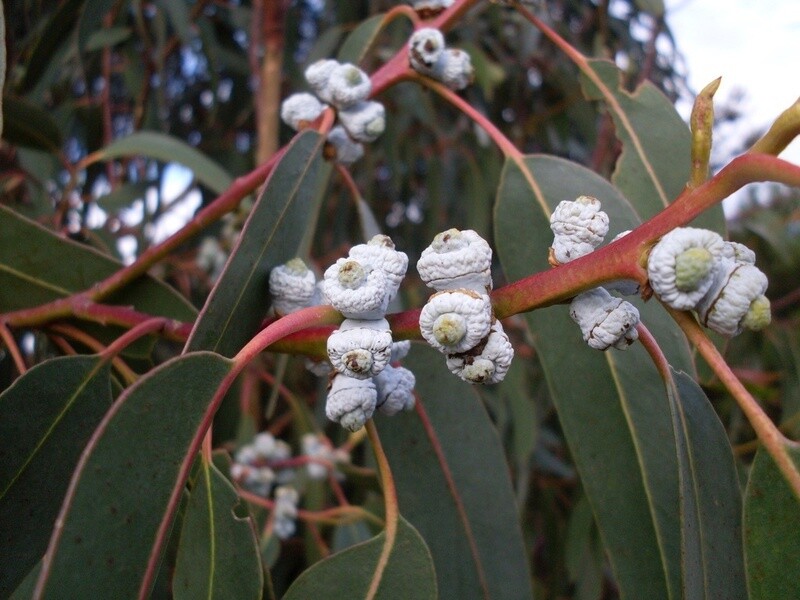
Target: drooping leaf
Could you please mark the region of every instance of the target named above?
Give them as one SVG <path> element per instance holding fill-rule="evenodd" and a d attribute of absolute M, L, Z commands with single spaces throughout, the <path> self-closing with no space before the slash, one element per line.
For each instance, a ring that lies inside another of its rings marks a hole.
<path fill-rule="evenodd" d="M 107 47 L 111 47 L 124 41 L 130 38 L 132 33 L 131 29 L 127 27 L 109 27 L 97 31 L 92 34 L 87 41 L 86 46 L 87 51 L 99 50 Z"/>
<path fill-rule="evenodd" d="M 115 190 L 98 198 L 96 201 L 99 206 L 105 210 L 110 211 L 116 211 L 129 206 L 134 200 L 143 198 L 150 184 L 146 182 L 137 182 L 135 183 L 127 183 L 120 186 Z"/>
<path fill-rule="evenodd" d="M 7 207 L 0 205 L 3 234 L 0 238 L 0 313 L 36 306 L 83 291 L 122 268 L 122 264 L 89 247 L 61 237 L 16 213 Z M 107 301 L 133 306 L 140 311 L 184 321 L 192 321 L 197 312 L 186 300 L 170 287 L 152 277 L 144 276 L 132 283 Z"/>
<path fill-rule="evenodd" d="M 581 82 L 585 93 L 590 100 L 603 100 L 614 121 L 617 136 L 622 144 L 622 151 L 611 180 L 632 203 L 644 220 L 651 217 L 670 203 L 684 190 L 690 171 L 691 133 L 671 101 L 651 82 L 644 82 L 632 93 L 623 88 L 621 71 L 610 61 L 597 59 L 588 61 L 588 72 L 582 73 Z M 713 229 L 721 233 L 725 232 L 724 214 L 719 206 L 706 212 L 694 222 L 697 226 Z"/>
<path fill-rule="evenodd" d="M 377 600 L 386 600 L 402 598 L 412 600 L 432 600 L 437 598 L 436 576 L 430 552 L 416 529 L 401 516 L 398 522 L 396 536 L 385 564 L 380 572 L 379 562 L 386 543 L 386 531 L 369 540 L 351 547 L 317 563 L 302 573 L 283 596 L 284 600 L 305 600 L 313 598 L 323 598 L 330 600 L 365 598 L 374 580 L 377 584 L 377 591 L 373 597 Z"/>
<path fill-rule="evenodd" d="M 556 306 L 531 312 L 524 316 L 544 369 L 548 386 L 623 596 L 656 598 L 679 597 L 681 584 L 679 490 L 672 421 L 662 381 L 644 350 L 637 344 L 624 353 L 613 349 L 604 353 L 589 349 L 582 340 L 579 328 L 570 319 L 567 306 Z M 591 171 L 562 159 L 530 155 L 524 159 L 524 170 L 509 160 L 502 175 L 495 211 L 495 238 L 499 257 L 507 277 L 512 281 L 549 268 L 546 251 L 552 240 L 548 216 L 559 201 L 587 193 L 600 199 L 615 231 L 634 228 L 642 219 L 615 187 Z M 693 373 L 690 350 L 678 327 L 655 303 L 637 304 L 643 319 L 658 340 L 672 365 Z"/>
<path fill-rule="evenodd" d="M 747 599 L 741 526 L 742 500 L 736 467 L 727 434 L 716 413 L 698 384 L 685 373 L 672 371 L 673 382 L 667 382 L 676 419 L 675 424 L 680 480 L 682 546 L 684 559 L 682 598 L 706 598 Z"/>
<path fill-rule="evenodd" d="M 183 522 L 172 589 L 175 598 L 224 598 L 257 599 L 261 598 L 263 583 L 263 572 L 259 556 L 259 548 L 252 522 L 235 516 L 234 506 L 239 500 L 236 490 L 213 463 L 208 463 L 201 456 L 197 477 L 193 486 Z"/>
<path fill-rule="evenodd" d="M 63 142 L 63 137 L 58 125 L 49 112 L 28 100 L 8 95 L 4 95 L 2 103 L 3 117 L 3 139 L 12 144 L 23 146 L 55 153 L 59 151 Z"/>
<path fill-rule="evenodd" d="M 175 486 L 193 443 L 198 443 L 208 406 L 221 382 L 230 371 L 232 363 L 218 355 L 204 352 L 184 355 L 161 365 L 140 379 L 116 401 L 93 436 L 74 475 L 59 517 L 63 525 L 52 535 L 38 584 L 42 598 L 61 598 L 65 589 L 78 598 L 122 598 L 138 595 L 159 529 L 167 527 L 171 519 L 164 520 L 172 497 L 178 497 L 182 488 Z"/>
<path fill-rule="evenodd" d="M 153 131 L 138 131 L 126 137 L 116 140 L 93 155 L 102 160 L 108 160 L 123 157 L 140 155 L 165 162 L 173 162 L 181 164 L 190 169 L 197 180 L 215 193 L 220 194 L 230 187 L 232 179 L 225 169 L 216 162 L 186 143 L 179 139 L 169 135 Z"/>
<path fill-rule="evenodd" d="M 58 49 L 68 40 L 81 8 L 85 0 L 68 0 L 58 5 L 51 15 L 35 42 L 33 50 L 26 64 L 25 72 L 19 87 L 19 91 L 24 93 L 32 89 L 50 65 L 55 56 Z M 4 81 L 3 77 L 0 81 Z"/>
<path fill-rule="evenodd" d="M 444 357 L 428 347 L 416 344 L 403 364 L 416 375 L 416 388 L 423 410 L 377 420 L 381 437 L 397 486 L 401 513 L 418 529 L 430 548 L 436 570 L 439 589 L 448 596 L 458 598 L 482 597 L 519 599 L 532 597 L 529 572 L 508 469 L 500 440 L 478 396 L 470 386 L 450 374 L 444 363 Z"/>
<path fill-rule="evenodd" d="M 268 310 L 268 277 L 270 269 L 297 256 L 309 220 L 315 218 L 316 208 L 313 201 L 316 196 L 324 137 L 314 132 L 308 131 L 297 136 L 271 173 L 263 192 L 253 207 L 223 272 L 206 302 L 186 347 L 190 350 L 208 349 L 230 357 L 234 354 L 253 336 Z"/>
<path fill-rule="evenodd" d="M 0 533 L 0 540 L 5 556 L 14 558 L 0 561 L 0 597 L 6 597 L 20 582 L 45 552 L 60 506 L 78 459 L 92 432 L 112 402 L 108 365 L 97 356 L 69 356 L 51 359 L 32 368 L 0 396 Z"/>
<path fill-rule="evenodd" d="M 388 18 L 388 14 L 382 13 L 373 16 L 365 20 L 356 27 L 347 37 L 338 52 L 337 59 L 341 62 L 349 62 L 354 64 L 358 64 L 367 56 L 368 52 L 380 33 L 399 16 L 396 12 L 392 18 Z M 403 13 L 401 17 L 408 18 Z"/>
<path fill-rule="evenodd" d="M 748 587 L 751 600 L 771 600 L 779 598 L 796 598 L 800 597 L 800 541 L 797 533 L 800 529 L 800 501 L 793 493 L 770 455 L 763 448 L 758 450 L 751 469 L 746 491 L 744 513 L 744 533 Z M 796 466 L 800 469 L 800 450 L 791 446 L 788 451 Z"/>

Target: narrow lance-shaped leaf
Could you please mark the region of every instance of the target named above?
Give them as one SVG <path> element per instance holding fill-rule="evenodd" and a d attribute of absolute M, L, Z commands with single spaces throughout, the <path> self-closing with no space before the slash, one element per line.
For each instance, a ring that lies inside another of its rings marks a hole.
<path fill-rule="evenodd" d="M 95 432 L 80 461 L 59 516 L 62 526 L 53 533 L 37 588 L 41 598 L 62 598 L 64 589 L 80 598 L 125 598 L 139 593 L 159 530 L 165 526 L 165 517 L 172 498 L 181 491 L 176 484 L 190 449 L 197 443 L 210 401 L 232 366 L 232 362 L 217 355 L 203 352 L 185 355 L 165 363 L 144 376 L 118 399 Z"/>
<path fill-rule="evenodd" d="M 449 373 L 443 356 L 426 346 L 415 345 L 403 364 L 416 375 L 416 389 L 422 406 L 416 411 L 378 420 L 381 437 L 396 482 L 401 513 L 418 529 L 430 548 L 436 569 L 438 587 L 449 596 L 461 598 L 483 597 L 518 599 L 532 597 L 531 580 L 508 469 L 501 442 L 477 394 L 470 386 Z"/>
<path fill-rule="evenodd" d="M 387 15 L 382 13 L 373 16 L 367 19 L 360 24 L 346 38 L 339 51 L 337 57 L 340 62 L 347 62 L 358 64 L 366 57 L 369 50 L 383 29 L 387 27 L 392 21 L 392 19 L 387 19 Z M 407 18 L 405 14 L 402 18 Z"/>
<path fill-rule="evenodd" d="M 401 516 L 398 522 L 397 533 L 385 566 L 379 563 L 386 541 L 386 532 L 331 556 L 317 563 L 302 573 L 283 596 L 284 600 L 305 600 L 313 598 L 324 598 L 328 600 L 350 600 L 356 598 L 366 598 L 373 581 L 377 581 L 375 600 L 389 600 L 397 598 L 412 598 L 416 600 L 432 600 L 437 598 L 436 578 L 430 553 L 419 533 Z"/>
<path fill-rule="evenodd" d="M 656 598 L 681 596 L 680 518 L 678 504 L 678 474 L 671 417 L 662 382 L 645 351 L 637 344 L 624 353 L 613 349 L 603 353 L 587 348 L 575 323 L 570 319 L 568 306 L 556 306 L 527 313 L 525 318 L 542 363 L 550 393 L 595 516 L 616 577 L 624 596 Z M 612 232 L 633 228 L 641 222 L 638 214 L 615 188 L 593 172 L 565 160 L 540 156 L 527 156 L 522 168 L 509 160 L 502 175 L 495 212 L 495 239 L 500 260 L 511 281 L 551 267 L 547 264 L 548 247 L 552 241 L 548 215 L 559 201 L 587 194 L 597 197 L 610 217 Z M 685 371 L 693 371 L 688 345 L 675 324 L 654 302 L 638 307 L 643 319 L 662 345 L 671 362 Z"/>
<path fill-rule="evenodd" d="M 645 81 L 632 93 L 623 88 L 621 71 L 610 61 L 595 59 L 587 61 L 589 71 L 582 74 L 581 81 L 585 93 L 590 100 L 603 100 L 614 121 L 617 136 L 622 144 L 622 151 L 611 180 L 633 204 L 643 218 L 649 218 L 672 202 L 683 190 L 689 178 L 691 163 L 691 135 L 686 124 L 677 112 L 672 102 L 651 82 Z M 724 216 L 720 206 L 706 212 L 694 222 L 698 226 L 714 229 L 722 234 L 725 230 Z"/>
<path fill-rule="evenodd" d="M 188 351 L 204 349 L 215 351 L 227 356 L 232 356 L 253 336 L 269 308 L 268 279 L 270 269 L 297 256 L 308 223 L 314 219 L 321 154 L 324 138 L 315 132 L 308 131 L 297 136 L 271 173 L 264 190 L 251 212 L 223 272 L 206 302 L 186 347 Z"/>
<path fill-rule="evenodd" d="M 215 193 L 220 194 L 230 187 L 232 179 L 225 169 L 216 162 L 191 146 L 179 139 L 169 135 L 153 131 L 140 131 L 114 141 L 97 152 L 93 155 L 99 159 L 106 160 L 123 157 L 140 155 L 166 162 L 174 162 L 179 163 L 192 170 L 195 178 Z"/>
<path fill-rule="evenodd" d="M 744 532 L 748 588 L 751 600 L 773 600 L 779 598 L 800 598 L 800 538 L 797 534 L 800 529 L 800 502 L 790 488 L 773 460 L 765 450 L 759 449 L 752 465 L 746 491 L 744 515 Z M 787 449 L 796 466 L 800 467 L 800 449 L 794 446 Z"/>
<path fill-rule="evenodd" d="M 706 598 L 747 599 L 741 526 L 742 499 L 734 458 L 727 434 L 718 417 L 702 390 L 694 380 L 684 373 L 672 371 L 667 387 L 674 417 L 677 451 L 679 455 L 683 577 L 682 598 Z"/>
<path fill-rule="evenodd" d="M 28 100 L 4 94 L 2 102 L 3 120 L 3 139 L 13 144 L 28 147 L 53 153 L 59 152 L 64 139 L 57 123 L 49 113 L 37 105 Z"/>
<path fill-rule="evenodd" d="M 0 533 L 0 544 L 7 559 L 0 561 L 0 597 L 6 597 L 26 575 L 45 552 L 58 511 L 81 452 L 112 401 L 108 364 L 96 356 L 71 356 L 51 359 L 30 369 L 0 396 Z"/>
<path fill-rule="evenodd" d="M 259 548 L 252 522 L 236 516 L 233 508 L 240 501 L 235 489 L 214 464 L 207 462 L 201 455 L 197 476 L 193 486 L 183 521 L 172 590 L 176 599 L 218 598 L 261 599 L 263 583 L 263 572 L 259 556 Z"/>

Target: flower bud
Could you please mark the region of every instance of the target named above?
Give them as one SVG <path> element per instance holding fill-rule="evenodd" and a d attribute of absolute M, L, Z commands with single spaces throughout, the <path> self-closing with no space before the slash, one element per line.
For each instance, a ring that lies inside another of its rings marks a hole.
<path fill-rule="evenodd" d="M 474 70 L 471 63 L 471 59 L 469 54 L 463 50 L 459 49 L 445 49 L 439 57 L 432 69 L 431 76 L 445 84 L 449 88 L 456 91 L 461 90 L 471 84 L 474 79 Z"/>
<path fill-rule="evenodd" d="M 300 258 L 295 258 L 272 269 L 269 278 L 269 285 L 273 308 L 278 315 L 286 315 L 296 311 L 313 305 L 316 289 L 316 278 L 314 274 Z"/>
<path fill-rule="evenodd" d="M 477 384 L 494 384 L 503 380 L 510 367 L 514 354 L 513 348 L 499 320 L 495 321 L 487 337 L 474 348 L 463 353 L 448 355 L 446 363 L 450 371 L 468 383 Z"/>
<path fill-rule="evenodd" d="M 749 324 L 755 325 L 755 329 L 763 328 L 771 321 L 768 299 L 764 296 L 768 283 L 766 275 L 751 263 L 739 263 L 729 259 L 722 259 L 718 267 L 713 283 L 707 293 L 698 303 L 696 308 L 701 324 L 723 335 L 730 336 L 738 335 Z"/>
<path fill-rule="evenodd" d="M 467 289 L 447 290 L 433 294 L 422 309 L 419 320 L 421 335 L 431 346 L 442 352 L 450 354 L 464 352 L 476 346 L 489 332 L 492 321 L 491 303 L 489 297 Z"/>
<path fill-rule="evenodd" d="M 377 392 L 375 384 L 372 379 L 357 379 L 340 374 L 336 374 L 333 379 L 327 397 L 325 410 L 328 419 L 339 423 L 345 428 L 354 432 L 362 428 L 367 420 L 373 416 L 377 399 Z"/>
<path fill-rule="evenodd" d="M 328 132 L 327 140 L 333 149 L 335 155 L 331 157 L 326 154 L 326 158 L 332 159 L 341 164 L 348 165 L 353 163 L 363 157 L 364 152 L 364 148 L 362 144 L 353 140 L 341 125 L 337 125 Z"/>
<path fill-rule="evenodd" d="M 389 236 L 379 234 L 374 236 L 365 244 L 359 244 L 350 248 L 349 257 L 383 272 L 387 281 L 387 290 L 391 301 L 396 295 L 407 270 L 408 258 L 406 254 L 396 250 L 394 244 Z"/>
<path fill-rule="evenodd" d="M 442 54 L 445 48 L 445 40 L 443 34 L 438 29 L 430 28 L 422 28 L 415 31 L 412 35 L 409 41 L 409 61 L 412 68 L 418 72 L 428 75 L 430 75 L 434 66 Z"/>
<path fill-rule="evenodd" d="M 342 125 L 352 138 L 360 142 L 373 142 L 384 132 L 386 123 L 384 106 L 380 103 L 373 101 L 362 101 L 345 109 L 340 110 L 338 115 Z"/>
<path fill-rule="evenodd" d="M 415 384 L 415 377 L 411 371 L 403 367 L 394 367 L 389 365 L 374 378 L 377 390 L 377 409 L 391 417 L 402 410 L 410 410 L 414 407 L 415 399 L 413 392 Z"/>
<path fill-rule="evenodd" d="M 603 287 L 598 287 L 576 296 L 570 306 L 570 316 L 581 328 L 583 338 L 592 349 L 605 350 L 613 346 L 619 349 L 625 349 L 638 338 L 638 332 L 636 326 L 639 322 L 639 312 L 633 305 L 626 301 L 612 296 Z"/>
<path fill-rule="evenodd" d="M 323 293 L 332 306 L 346 317 L 354 319 L 378 319 L 383 318 L 389 303 L 389 299 L 386 278 L 381 270 L 368 267 L 353 259 L 347 259 L 341 258 L 327 269 L 324 274 Z"/>
<path fill-rule="evenodd" d="M 492 251 L 488 243 L 473 230 L 460 231 L 454 228 L 436 235 L 430 246 L 423 251 L 417 264 L 417 269 L 423 281 L 429 286 L 439 291 L 462 288 L 471 289 L 481 293 L 488 293 L 492 288 L 491 269 Z"/>
<path fill-rule="evenodd" d="M 352 64 L 346 63 L 338 65 L 331 70 L 327 83 L 331 100 L 331 104 L 340 110 L 349 108 L 367 99 L 371 91 L 371 82 L 369 77 L 363 70 Z"/>
<path fill-rule="evenodd" d="M 327 350 L 330 361 L 336 371 L 348 376 L 360 379 L 365 379 L 376 375 L 382 371 L 388 363 L 391 355 L 392 339 L 389 323 L 384 319 L 376 320 L 364 320 L 346 319 L 339 328 L 328 337 L 327 344 Z"/>
<path fill-rule="evenodd" d="M 574 201 L 561 201 L 551 215 L 550 220 L 550 226 L 554 236 L 554 240 L 551 250 L 552 256 L 558 264 L 563 264 L 590 253 L 602 243 L 608 231 L 609 221 L 608 216 L 601 208 L 601 204 L 597 199 L 590 196 L 580 196 Z"/>
<path fill-rule="evenodd" d="M 281 106 L 281 118 L 284 122 L 295 130 L 299 130 L 316 120 L 324 112 L 325 107 L 316 97 L 308 93 L 297 93 L 290 96 L 284 100 Z"/>
<path fill-rule="evenodd" d="M 329 82 L 332 72 L 341 65 L 338 61 L 330 59 L 321 59 L 311 64 L 305 71 L 305 78 L 316 95 L 325 103 L 332 104 L 332 97 Z"/>

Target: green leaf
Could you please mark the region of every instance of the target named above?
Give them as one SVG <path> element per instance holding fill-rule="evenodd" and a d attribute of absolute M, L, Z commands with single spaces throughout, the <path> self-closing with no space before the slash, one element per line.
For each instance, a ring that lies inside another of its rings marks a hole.
<path fill-rule="evenodd" d="M 60 129 L 50 113 L 27 100 L 4 94 L 2 105 L 3 115 L 3 139 L 12 144 L 43 150 L 54 153 L 60 151 L 63 140 Z"/>
<path fill-rule="evenodd" d="M 122 264 L 89 247 L 61 237 L 0 204 L 0 218 L 4 232 L 0 239 L 0 312 L 7 312 L 36 306 L 83 291 L 122 268 Z M 184 321 L 192 321 L 197 311 L 172 288 L 152 277 L 146 276 L 138 279 L 107 301 L 132 306 L 140 311 Z"/>
<path fill-rule="evenodd" d="M 148 182 L 138 182 L 136 183 L 129 183 L 123 184 L 113 191 L 103 196 L 99 197 L 96 201 L 99 206 L 105 210 L 110 211 L 117 211 L 128 206 L 135 200 L 144 198 L 146 191 L 152 184 Z"/>
<path fill-rule="evenodd" d="M 229 188 L 232 183 L 232 177 L 218 163 L 179 139 L 169 135 L 152 131 L 139 131 L 128 136 L 114 141 L 93 155 L 102 160 L 108 160 L 123 157 L 140 155 L 165 162 L 172 162 L 181 164 L 192 170 L 194 177 L 215 193 L 220 194 Z"/>
<path fill-rule="evenodd" d="M 263 583 L 263 572 L 259 556 L 259 547 L 251 519 L 238 518 L 233 510 L 239 499 L 235 489 L 213 463 L 208 463 L 201 456 L 197 479 L 193 486 L 183 523 L 172 590 L 176 599 L 216 598 L 261 599 Z"/>
<path fill-rule="evenodd" d="M 108 364 L 94 356 L 71 356 L 52 359 L 35 366 L 17 380 L 0 397 L 0 531 L 4 552 L 15 559 L 0 561 L 0 597 L 6 597 L 22 580 L 44 553 L 63 498 L 80 454 L 93 431 L 112 401 Z"/>
<path fill-rule="evenodd" d="M 187 343 L 187 350 L 211 350 L 227 356 L 235 354 L 253 336 L 268 310 L 268 277 L 270 269 L 296 256 L 309 223 L 317 212 L 313 199 L 317 196 L 318 176 L 321 165 L 321 154 L 324 138 L 315 132 L 308 131 L 297 136 L 270 174 L 263 192 L 252 209 L 225 268 L 208 299 Z"/>
<path fill-rule="evenodd" d="M 592 100 L 603 100 L 614 121 L 617 136 L 622 144 L 622 152 L 617 162 L 612 181 L 645 219 L 651 217 L 669 204 L 682 192 L 689 177 L 690 169 L 691 137 L 690 131 L 668 98 L 650 81 L 643 82 L 632 94 L 623 87 L 621 71 L 609 60 L 594 59 L 588 61 L 589 72 L 582 73 L 581 80 L 585 95 Z M 717 206 L 694 221 L 695 225 L 713 229 L 724 234 L 725 226 L 721 206 Z"/>
<path fill-rule="evenodd" d="M 192 38 L 192 21 L 189 9 L 185 0 L 159 0 L 159 3 L 169 16 L 170 23 L 175 30 L 182 43 L 186 44 L 190 42 Z"/>
<path fill-rule="evenodd" d="M 26 63 L 26 69 L 22 80 L 19 86 L 19 91 L 24 93 L 32 89 L 50 66 L 58 50 L 69 38 L 84 0 L 68 0 L 60 4 L 51 15 L 35 42 L 32 52 Z M 0 81 L 4 81 L 3 77 Z"/>
<path fill-rule="evenodd" d="M 623 595 L 650 598 L 680 597 L 681 578 L 679 486 L 672 420 L 663 384 L 642 345 L 634 345 L 627 351 L 596 352 L 584 344 L 579 329 L 569 317 L 567 306 L 554 306 L 524 315 L 538 353 L 559 418 Z M 524 158 L 525 175 L 517 164 L 509 160 L 502 174 L 495 211 L 495 234 L 498 256 L 510 281 L 550 268 L 547 262 L 548 247 L 552 239 L 548 216 L 559 201 L 589 193 L 600 200 L 615 230 L 632 229 L 640 223 L 640 217 L 618 191 L 600 176 L 574 163 L 552 157 L 530 156 Z M 672 364 L 683 370 L 693 372 L 690 349 L 676 324 L 653 302 L 637 308 Z M 535 194 L 531 182 L 538 186 Z"/>
<path fill-rule="evenodd" d="M 104 48 L 113 46 L 129 39 L 132 33 L 131 29 L 127 27 L 109 27 L 93 32 L 87 41 L 86 46 L 87 51 L 99 50 Z"/>
<path fill-rule="evenodd" d="M 800 538 L 797 534 L 800 529 L 800 503 L 786 482 L 773 460 L 762 447 L 757 453 L 751 469 L 745 496 L 744 521 L 744 532 L 748 587 L 751 600 L 772 600 L 780 598 L 800 598 Z M 795 465 L 800 469 L 800 448 L 788 447 L 788 451 Z"/>
<path fill-rule="evenodd" d="M 78 55 L 83 58 L 85 55 L 86 47 L 92 35 L 103 28 L 103 18 L 114 6 L 116 0 L 85 0 L 84 6 L 80 14 L 77 27 L 78 31 L 77 35 Z"/>
<path fill-rule="evenodd" d="M 208 417 L 205 413 L 218 387 L 233 366 L 230 361 L 212 353 L 196 353 L 182 356 L 163 364 L 140 379 L 116 401 L 93 436 L 82 457 L 59 516 L 62 526 L 53 533 L 37 587 L 43 598 L 63 598 L 65 591 L 78 598 L 126 598 L 139 592 L 159 530 L 169 525 L 173 515 L 167 513 L 171 498 L 180 494 L 183 486 L 176 487 L 183 467 L 199 440 Z"/>
<path fill-rule="evenodd" d="M 373 16 L 360 23 L 347 37 L 338 52 L 337 59 L 343 63 L 347 62 L 357 64 L 364 60 L 372 46 L 381 32 L 399 16 L 396 12 L 390 19 L 385 12 Z M 407 18 L 404 13 L 402 17 Z"/>
<path fill-rule="evenodd" d="M 403 364 L 415 374 L 420 406 L 415 412 L 377 419 L 381 438 L 396 482 L 401 513 L 418 529 L 428 544 L 435 564 L 438 586 L 448 597 L 459 598 L 486 597 L 519 599 L 532 597 L 527 560 L 507 465 L 500 440 L 477 394 L 471 387 L 448 372 L 443 356 L 426 346 L 415 345 Z"/>
<path fill-rule="evenodd" d="M 419 533 L 401 516 L 398 522 L 396 537 L 390 551 L 384 570 L 378 574 L 378 563 L 386 543 L 386 532 L 382 533 L 368 541 L 349 548 L 317 563 L 301 574 L 283 596 L 284 600 L 305 600 L 316 598 L 329 600 L 365 598 L 374 578 L 379 577 L 377 591 L 373 597 L 377 600 L 403 599 L 412 600 L 437 599 L 436 578 L 430 553 Z"/>
<path fill-rule="evenodd" d="M 698 384 L 686 374 L 672 371 L 673 382 L 668 382 L 668 391 L 676 419 L 676 441 L 679 457 L 682 516 L 681 527 L 683 534 L 683 583 L 682 598 L 720 598 L 745 600 L 747 596 L 741 528 L 742 500 L 734 458 L 727 434 L 716 413 Z"/>

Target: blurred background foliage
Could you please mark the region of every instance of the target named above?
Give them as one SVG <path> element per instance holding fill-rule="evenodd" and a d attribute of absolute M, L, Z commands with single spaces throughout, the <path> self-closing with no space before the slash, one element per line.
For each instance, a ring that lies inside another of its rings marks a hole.
<path fill-rule="evenodd" d="M 150 131 L 172 136 L 216 161 L 232 179 L 246 173 L 293 137 L 276 116 L 281 97 L 306 89 L 301 73 L 311 60 L 336 55 L 347 35 L 362 21 L 395 5 L 390 1 L 258 0 L 5 0 L 8 69 L 3 92 L 4 131 L 0 154 L 0 203 L 71 237 L 129 262 L 215 197 L 214 186 L 145 147 L 137 157 L 95 161 L 92 155 L 135 132 Z M 414 261 L 436 232 L 449 227 L 473 228 L 490 238 L 494 196 L 503 163 L 501 154 L 473 122 L 418 86 L 403 83 L 380 97 L 391 115 L 386 132 L 351 172 L 377 222 Z M 508 455 L 539 598 L 612 598 L 617 596 L 591 514 L 559 428 L 533 348 L 526 341 L 522 322 L 510 322 L 520 360 L 503 388 L 481 391 Z M 597 103 L 584 99 L 575 65 L 510 8 L 483 1 L 448 36 L 448 43 L 468 50 L 476 70 L 476 84 L 463 92 L 469 103 L 488 116 L 522 151 L 566 157 L 609 177 L 619 152 L 612 121 Z M 777 188 L 751 196 L 729 224 L 731 237 L 754 249 L 769 280 L 776 320 L 765 335 L 742 335 L 727 347 L 731 365 L 790 435 L 800 435 L 800 287 L 800 196 Z M 628 90 L 649 79 L 673 101 L 687 91 L 685 66 L 659 0 L 540 0 L 526 4 L 585 55 L 612 59 L 623 72 Z M 332 176 L 325 192 L 322 226 L 314 238 L 313 254 L 322 267 L 362 238 L 362 216 L 340 177 Z M 199 239 L 162 263 L 159 274 L 200 307 L 213 284 L 212 269 L 198 261 Z M 703 382 L 745 466 L 755 449 L 752 430 L 718 383 L 708 375 Z M 407 40 L 410 24 L 400 18 L 379 35 L 362 65 L 370 73 Z M 240 423 L 236 405 L 219 417 L 235 420 L 214 430 L 225 442 L 262 428 L 269 389 L 256 396 L 251 423 Z M 275 585 L 284 587 L 304 561 L 302 549 L 290 546 L 276 566 Z M 319 395 L 296 361 L 291 361 L 283 379 L 299 397 Z M 207 232 L 228 250 L 246 213 L 244 208 Z M 427 292 L 413 283 L 405 288 L 405 304 L 419 307 Z M 10 382 L 9 358 L 3 358 L 2 389 Z M 35 347 L 41 358 L 48 356 L 47 345 Z M 721 110 L 722 119 L 737 118 Z"/>

